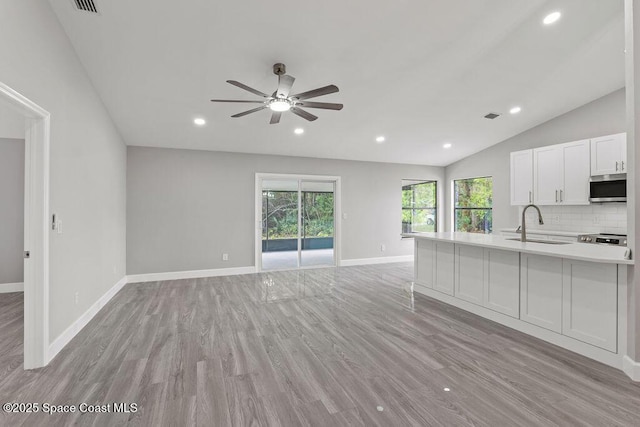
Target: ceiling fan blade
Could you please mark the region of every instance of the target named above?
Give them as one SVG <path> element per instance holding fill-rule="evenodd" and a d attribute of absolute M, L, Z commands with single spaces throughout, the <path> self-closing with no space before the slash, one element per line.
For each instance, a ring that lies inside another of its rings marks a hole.
<path fill-rule="evenodd" d="M 293 107 L 289 110 L 293 113 L 309 121 L 313 121 L 317 119 L 318 117 L 301 109 L 296 107 Z"/>
<path fill-rule="evenodd" d="M 343 104 L 334 103 L 312 102 L 300 102 L 295 105 L 307 108 L 316 108 L 334 110 L 340 110 L 343 108 Z"/>
<path fill-rule="evenodd" d="M 299 100 L 307 99 L 337 92 L 339 91 L 338 87 L 334 85 L 329 85 L 324 87 L 305 92 L 298 94 L 290 96 Z"/>
<path fill-rule="evenodd" d="M 227 100 L 215 99 L 211 99 L 211 102 L 217 102 L 236 103 L 265 103 L 265 101 L 261 101 L 243 100 Z"/>
<path fill-rule="evenodd" d="M 279 76 L 279 82 L 277 92 L 278 97 L 284 97 L 284 98 L 288 97 L 292 86 L 295 80 L 295 78 L 287 74 Z"/>
<path fill-rule="evenodd" d="M 228 83 L 257 95 L 265 98 L 269 98 L 269 95 L 266 94 L 250 87 L 244 84 L 234 80 L 227 80 L 227 84 Z"/>
<path fill-rule="evenodd" d="M 270 123 L 271 124 L 278 124 L 280 121 L 280 117 L 281 119 L 282 112 L 280 112 L 274 111 L 271 118 Z"/>
<path fill-rule="evenodd" d="M 236 118 L 241 117 L 264 109 L 268 107 L 266 106 L 267 105 L 263 106 L 253 109 L 232 115 L 231 117 Z"/>

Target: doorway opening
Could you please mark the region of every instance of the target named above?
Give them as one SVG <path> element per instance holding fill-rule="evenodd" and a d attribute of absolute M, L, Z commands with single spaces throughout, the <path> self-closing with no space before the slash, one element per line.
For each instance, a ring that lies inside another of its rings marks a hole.
<path fill-rule="evenodd" d="M 45 110 L 30 100 L 4 84 L 0 83 L 0 103 L 24 118 L 24 221 L 23 274 L 24 304 L 23 308 L 24 324 L 23 341 L 24 369 L 31 369 L 45 366 L 49 361 L 49 331 L 48 327 L 49 307 L 49 180 L 49 144 L 50 114 Z"/>
<path fill-rule="evenodd" d="M 284 270 L 337 265 L 339 248 L 339 193 L 340 181 L 339 177 L 262 174 L 256 174 L 256 265 L 258 271 Z"/>

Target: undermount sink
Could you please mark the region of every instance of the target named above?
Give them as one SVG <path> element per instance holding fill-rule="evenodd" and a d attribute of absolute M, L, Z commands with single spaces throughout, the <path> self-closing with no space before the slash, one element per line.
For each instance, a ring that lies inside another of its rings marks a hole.
<path fill-rule="evenodd" d="M 572 242 L 559 241 L 545 240 L 531 239 L 527 239 L 526 244 L 527 242 L 538 243 L 546 244 L 559 245 L 569 244 Z M 517 241 L 521 241 L 521 239 L 519 238 L 509 238 L 505 240 Z"/>

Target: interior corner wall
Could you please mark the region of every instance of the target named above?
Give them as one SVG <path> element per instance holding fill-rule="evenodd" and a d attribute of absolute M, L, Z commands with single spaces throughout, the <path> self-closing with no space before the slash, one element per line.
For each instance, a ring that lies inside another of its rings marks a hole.
<path fill-rule="evenodd" d="M 401 239 L 401 179 L 421 179 L 443 181 L 444 168 L 422 166 L 279 156 L 137 147 L 128 147 L 127 196 L 127 274 L 140 274 L 255 266 L 255 173 L 266 173 L 341 176 L 341 196 L 342 212 L 347 214 L 347 219 L 342 219 L 341 248 L 343 260 L 409 255 L 413 254 L 413 239 Z M 229 253 L 229 261 L 222 261 L 222 253 Z M 385 244 L 386 251 L 381 253 L 381 244 Z"/>
<path fill-rule="evenodd" d="M 24 212 L 24 177 L 25 155 L 25 141 L 20 139 L 10 139 L 0 138 L 0 236 L 0 284 L 23 283 L 23 278 Z"/>
<path fill-rule="evenodd" d="M 49 337 L 52 342 L 125 275 L 126 247 L 126 147 L 58 20 L 48 1 L 36 0 L 1 0 L 0 5 L 0 81 L 33 101 L 51 114 L 50 144 L 50 211 L 63 221 L 62 234 L 50 232 Z M 76 292 L 79 300 L 75 302 Z"/>
<path fill-rule="evenodd" d="M 450 231 L 453 227 L 451 218 L 452 204 L 452 193 L 451 189 L 453 180 L 476 177 L 493 176 L 493 231 L 511 227 L 515 228 L 519 224 L 518 207 L 510 205 L 510 152 L 624 132 L 626 131 L 625 92 L 623 88 L 537 126 L 502 142 L 445 167 L 445 182 L 446 230 Z"/>

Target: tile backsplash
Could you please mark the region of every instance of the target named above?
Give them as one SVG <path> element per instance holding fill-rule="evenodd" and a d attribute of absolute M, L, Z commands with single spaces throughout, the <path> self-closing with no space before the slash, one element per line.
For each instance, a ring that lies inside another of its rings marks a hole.
<path fill-rule="evenodd" d="M 596 204 L 581 206 L 540 206 L 545 224 L 539 225 L 537 219 L 537 212 L 532 207 L 526 213 L 527 229 L 545 230 L 555 230 L 571 232 L 627 234 L 627 207 L 626 203 L 606 203 L 604 204 Z M 521 215 L 523 209 L 519 207 L 519 214 Z"/>

